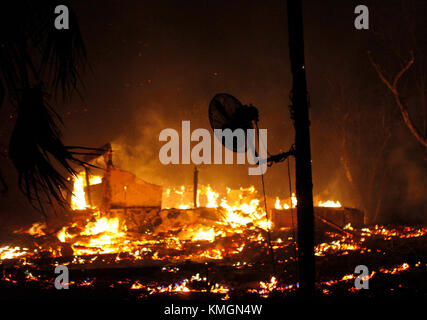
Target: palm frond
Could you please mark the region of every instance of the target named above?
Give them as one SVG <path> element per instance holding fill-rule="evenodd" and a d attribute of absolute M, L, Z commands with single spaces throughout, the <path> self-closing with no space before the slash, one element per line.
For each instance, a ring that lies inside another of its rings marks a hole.
<path fill-rule="evenodd" d="M 76 157 L 84 154 L 88 149 L 95 153 L 102 153 L 103 150 L 88 148 L 82 151 L 64 146 L 57 123 L 61 123 L 61 119 L 48 104 L 46 91 L 54 97 L 68 97 L 81 84 L 80 75 L 86 62 L 86 52 L 75 15 L 68 1 L 58 0 L 35 1 L 31 0 L 16 0 L 8 3 L 8 7 L 0 11 L 0 90 L 0 107 L 6 92 L 11 103 L 17 110 L 17 120 L 9 143 L 9 156 L 19 175 L 19 185 L 21 190 L 34 206 L 44 212 L 44 204 L 55 201 L 65 205 L 63 192 L 70 187 L 66 176 L 76 175 L 72 165 L 91 166 L 84 161 L 80 160 Z M 57 30 L 53 25 L 57 16 L 54 12 L 57 5 L 66 5 L 69 10 L 69 30 Z"/>
<path fill-rule="evenodd" d="M 76 172 L 72 166 L 72 162 L 81 166 L 90 166 L 90 164 L 75 157 L 76 152 L 64 145 L 61 140 L 61 135 L 54 119 L 61 120 L 47 103 L 46 96 L 41 87 L 36 87 L 23 90 L 18 100 L 19 113 L 12 134 L 9 147 L 9 156 L 19 175 L 19 187 L 32 204 L 43 213 L 45 212 L 43 203 L 51 204 L 54 200 L 62 205 L 66 204 L 63 191 L 70 191 L 70 185 L 65 176 L 75 176 Z M 54 165 L 58 163 L 63 175 Z M 104 150 L 99 150 L 100 154 Z"/>
<path fill-rule="evenodd" d="M 7 10 L 0 10 L 0 75 L 4 80 L 12 98 L 17 99 L 17 90 L 42 82 L 50 89 L 54 96 L 69 97 L 73 91 L 78 91 L 78 85 L 84 84 L 80 80 L 80 75 L 83 71 L 87 61 L 85 45 L 81 35 L 76 15 L 67 1 L 56 0 L 33 1 L 29 0 L 15 0 L 8 6 Z M 57 5 L 66 5 L 69 10 L 69 29 L 58 30 L 53 26 L 56 18 L 55 9 Z"/>
<path fill-rule="evenodd" d="M 80 75 L 87 61 L 86 51 L 77 20 L 76 15 L 67 1 L 53 0 L 49 0 L 40 15 L 47 14 L 50 16 L 46 20 L 48 23 L 42 25 L 38 32 L 33 35 L 33 43 L 38 46 L 39 51 L 41 55 L 40 72 L 42 77 L 47 78 L 55 93 L 61 93 L 66 98 L 72 91 L 78 91 L 78 83 L 83 84 L 80 80 Z M 69 10 L 69 29 L 56 30 L 53 26 L 56 15 L 52 14 L 56 5 L 66 5 Z"/>

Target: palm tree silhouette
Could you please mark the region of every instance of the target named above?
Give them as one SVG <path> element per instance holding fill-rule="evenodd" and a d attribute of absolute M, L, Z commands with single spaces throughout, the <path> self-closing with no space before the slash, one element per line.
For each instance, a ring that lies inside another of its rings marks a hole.
<path fill-rule="evenodd" d="M 10 139 L 8 157 L 16 168 L 19 178 L 19 187 L 30 203 L 44 214 L 44 205 L 56 202 L 65 205 L 63 190 L 70 190 L 66 175 L 76 175 L 72 163 L 85 166 L 89 164 L 75 157 L 99 150 L 90 148 L 65 146 L 61 139 L 61 133 L 57 124 L 62 122 L 59 116 L 49 104 L 50 97 L 55 101 L 68 99 L 80 82 L 80 75 L 87 61 L 84 43 L 81 36 L 76 17 L 70 6 L 65 1 L 51 0 L 38 1 L 26 0 L 7 1 L 8 5 L 0 9 L 0 108 L 6 100 L 16 109 L 17 119 Z M 57 30 L 53 24 L 57 15 L 54 12 L 56 6 L 65 4 L 69 9 L 69 29 Z M 3 193 L 7 191 L 7 185 L 0 172 L 0 181 Z"/>

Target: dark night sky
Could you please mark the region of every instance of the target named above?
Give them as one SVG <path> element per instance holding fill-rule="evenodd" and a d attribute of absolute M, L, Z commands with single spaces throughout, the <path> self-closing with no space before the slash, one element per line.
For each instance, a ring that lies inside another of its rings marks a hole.
<path fill-rule="evenodd" d="M 189 184 L 192 180 L 192 166 L 162 166 L 158 160 L 158 152 L 161 145 L 158 141 L 160 130 L 168 127 L 180 129 L 182 120 L 191 120 L 192 128 L 209 128 L 207 109 L 210 100 L 217 92 L 230 92 L 244 103 L 253 103 L 260 111 L 260 127 L 268 129 L 268 150 L 273 153 L 288 149 L 293 140 L 293 129 L 288 110 L 291 81 L 288 51 L 286 4 L 284 0 L 206 1 L 177 1 L 85 0 L 72 2 L 87 48 L 90 67 L 83 76 L 85 87 L 82 91 L 84 100 L 76 95 L 69 103 L 57 107 L 65 122 L 64 139 L 67 144 L 99 146 L 111 140 L 115 149 L 116 162 L 145 180 L 165 185 L 174 184 Z M 311 104 L 314 193 L 326 193 L 351 205 L 351 198 L 338 181 L 343 179 L 339 163 L 333 152 L 334 143 L 327 132 L 331 124 L 328 114 L 330 97 L 327 80 L 340 81 L 347 78 L 366 87 L 379 87 L 378 94 L 383 96 L 387 94 L 369 64 L 366 51 L 376 47 L 374 33 L 400 21 L 400 1 L 364 1 L 370 9 L 371 31 L 357 31 L 354 27 L 354 7 L 360 3 L 356 1 L 314 1 L 304 1 L 304 19 L 307 75 Z M 248 177 L 246 166 L 204 166 L 200 173 L 200 183 L 218 186 L 229 185 L 233 187 L 253 185 L 260 189 L 260 177 Z M 285 164 L 279 164 L 268 169 L 266 177 L 267 194 L 288 196 L 287 168 Z M 408 140 L 412 139 L 403 127 L 402 132 Z M 28 210 L 20 200 L 20 210 Z M 15 195 L 9 195 L 9 200 L 20 198 Z M 390 105 L 390 110 L 396 111 L 396 105 Z M 420 1 L 410 1 L 416 6 Z"/>

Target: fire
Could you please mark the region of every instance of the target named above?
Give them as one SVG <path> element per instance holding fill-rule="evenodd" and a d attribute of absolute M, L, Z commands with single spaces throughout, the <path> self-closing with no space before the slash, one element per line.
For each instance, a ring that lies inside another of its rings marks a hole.
<path fill-rule="evenodd" d="M 209 228 L 211 229 L 205 231 L 203 230 L 200 231 L 194 236 L 192 240 L 194 241 L 205 240 L 211 242 L 213 242 L 215 239 L 215 232 L 213 228 Z"/>
<path fill-rule="evenodd" d="M 73 192 L 71 200 L 71 208 L 74 210 L 84 210 L 90 208 L 86 201 L 85 190 L 83 190 L 87 187 L 86 180 L 86 173 L 83 171 L 77 175 L 74 179 Z M 102 177 L 98 176 L 90 176 L 89 181 L 90 185 L 94 185 L 102 183 Z"/>
<path fill-rule="evenodd" d="M 232 287 L 234 282 L 215 283 L 218 274 L 213 266 L 219 265 L 226 270 L 240 270 L 245 273 L 254 270 L 263 270 L 268 253 L 266 231 L 273 227 L 269 214 L 277 213 L 272 209 L 289 210 L 298 206 L 295 194 L 283 201 L 278 197 L 267 200 L 267 207 L 254 186 L 248 188 L 217 190 L 210 186 L 199 186 L 195 206 L 193 188 L 184 186 L 165 188 L 162 201 L 165 208 L 145 211 L 141 215 L 144 219 L 151 214 L 165 224 L 166 228 L 135 231 L 127 224 L 127 216 L 135 214 L 129 209 L 105 212 L 89 204 L 85 193 L 87 189 L 85 172 L 78 174 L 75 180 L 72 201 L 75 217 L 56 234 L 59 241 L 51 241 L 53 229 L 44 223 L 35 223 L 23 232 L 31 235 L 29 245 L 0 247 L 0 265 L 10 265 L 14 268 L 2 273 L 0 280 L 13 284 L 20 281 L 43 282 L 43 277 L 38 272 L 36 260 L 51 261 L 52 265 L 64 264 L 72 266 L 80 265 L 82 269 L 110 265 L 127 268 L 131 262 L 143 266 L 160 266 L 162 271 L 174 273 L 173 278 L 166 279 L 157 282 L 151 279 L 126 278 L 112 283 L 109 287 L 125 285 L 139 297 L 157 294 L 184 295 L 190 292 L 206 293 L 222 295 L 221 299 L 228 299 L 239 291 Z M 371 253 L 381 255 L 386 252 L 386 246 L 372 247 L 373 242 L 420 237 L 427 235 L 427 227 L 387 227 L 378 225 L 361 228 L 349 223 L 343 228 L 349 232 L 324 232 L 315 245 L 316 259 L 323 260 L 344 255 Z M 253 281 L 241 292 L 256 294 L 261 297 L 267 298 L 277 294 L 294 292 L 299 286 L 294 279 L 276 278 L 277 274 L 264 278 L 264 274 Z M 288 230 L 276 229 L 270 234 L 272 246 L 276 255 L 275 260 L 279 268 L 293 268 L 295 239 Z M 394 275 L 424 267 L 425 263 L 420 261 L 416 264 L 403 262 L 379 266 L 364 278 L 369 279 L 381 274 Z M 334 294 L 334 284 L 351 285 L 356 276 L 346 269 L 331 278 L 326 278 L 316 284 L 324 294 Z M 69 284 L 78 287 L 95 287 L 98 281 L 94 278 L 85 278 Z M 319 207 L 341 208 L 341 202 L 334 200 L 315 200 Z M 190 278 L 187 270 L 180 272 L 180 267 L 188 262 L 196 264 L 199 272 Z M 89 185 L 103 183 L 100 176 L 89 177 Z M 12 273 L 20 266 L 25 268 L 24 277 Z M 335 213 L 341 210 L 330 210 Z M 295 281 L 288 284 L 284 281 Z"/>
<path fill-rule="evenodd" d="M 79 174 L 76 178 L 75 176 L 73 193 L 71 201 L 71 206 L 73 210 L 83 210 L 87 208 L 88 207 L 86 203 L 85 197 L 84 186 L 85 185 L 84 180 L 84 172 L 83 174 Z"/>
<path fill-rule="evenodd" d="M 266 283 L 264 282 L 260 282 L 260 287 L 265 290 L 269 292 L 274 290 L 276 288 L 277 284 L 277 280 L 273 275 L 270 280 L 271 281 Z"/>
<path fill-rule="evenodd" d="M 34 223 L 31 228 L 30 228 L 28 233 L 31 235 L 38 236 L 46 235 L 43 229 L 47 228 L 45 223 Z"/>
<path fill-rule="evenodd" d="M 197 195 L 197 203 L 214 215 L 216 220 L 206 220 L 210 223 L 201 224 L 197 221 L 185 227 L 185 238 L 180 238 L 175 232 L 167 232 L 157 235 L 151 233 L 137 234 L 128 232 L 125 224 L 118 216 L 108 215 L 87 204 L 85 195 L 86 181 L 85 173 L 80 173 L 76 179 L 74 185 L 74 208 L 84 208 L 88 213 L 86 220 L 78 220 L 62 228 L 57 234 L 58 240 L 63 243 L 65 248 L 71 247 L 73 256 L 71 263 L 81 264 L 98 262 L 102 254 L 116 254 L 112 261 L 119 263 L 125 260 L 139 261 L 145 259 L 162 261 L 182 261 L 191 260 L 196 261 L 221 260 L 239 256 L 255 245 L 260 245 L 265 249 L 265 236 L 259 229 L 268 230 L 273 227 L 266 212 L 264 204 L 254 186 L 234 190 L 227 188 L 223 193 L 208 186 L 200 186 Z M 387 240 L 397 237 L 402 238 L 419 237 L 427 234 L 427 228 L 390 229 L 380 226 L 358 229 L 354 228 L 349 224 L 344 228 L 361 236 L 357 237 L 328 232 L 327 237 L 315 246 L 315 254 L 319 257 L 335 254 L 340 255 L 348 254 L 349 251 L 369 252 L 365 245 L 365 239 L 370 236 Z M 167 188 L 164 193 L 165 201 L 172 208 L 194 209 L 193 189 L 183 186 L 176 188 Z M 38 254 L 29 249 L 14 247 L 2 247 L 0 251 L 0 259 L 18 259 Z M 294 193 L 290 198 L 283 201 L 277 197 L 273 203 L 276 209 L 285 209 L 295 208 L 298 203 Z M 272 241 L 275 249 L 280 251 L 294 242 L 293 238 L 282 237 Z M 263 283 L 258 291 L 265 296 L 277 286 L 277 281 L 273 277 L 270 282 Z M 35 237 L 42 237 L 45 224 L 36 223 L 26 231 Z M 341 207 L 340 201 L 327 200 L 318 202 L 319 206 Z M 48 250 L 52 256 L 57 257 L 63 255 L 62 248 L 49 247 Z M 94 176 L 90 178 L 90 184 L 102 183 L 102 178 Z M 246 261 L 236 264 L 236 268 L 251 266 L 251 262 Z M 408 266 L 402 266 L 389 272 L 399 272 Z M 186 291 L 182 283 L 176 286 L 177 290 Z M 227 245 L 219 244 L 221 238 L 227 238 Z M 172 293 L 176 287 L 172 287 L 165 290 Z M 195 214 L 196 210 L 183 214 Z"/>
<path fill-rule="evenodd" d="M 90 185 L 102 184 L 100 183 L 102 183 L 102 177 L 98 176 L 90 176 L 89 182 L 90 180 Z"/>
<path fill-rule="evenodd" d="M 315 255 L 318 256 L 323 256 L 327 254 L 327 253 L 338 252 L 343 252 L 359 250 L 361 249 L 361 246 L 357 243 L 355 243 L 349 239 L 348 240 L 345 236 L 339 240 L 334 240 L 329 243 L 322 243 L 315 246 Z"/>
<path fill-rule="evenodd" d="M 383 273 L 396 274 L 403 271 L 408 270 L 410 267 L 408 263 L 403 263 L 403 264 L 392 269 L 381 268 L 380 271 L 381 272 Z"/>
<path fill-rule="evenodd" d="M 90 209 L 94 210 L 92 217 L 92 221 L 87 222 L 82 230 L 77 234 L 70 231 L 78 227 L 76 223 L 62 228 L 57 235 L 58 239 L 62 242 L 71 242 L 73 250 L 75 255 L 84 254 L 90 254 L 102 252 L 105 253 L 120 252 L 126 243 L 125 234 L 118 217 L 113 217 L 109 218 L 102 215 L 100 211 L 94 206 L 90 206 L 86 201 L 85 189 L 87 185 L 86 173 L 83 171 L 76 176 L 74 180 L 74 187 L 71 202 L 71 206 L 73 210 L 83 210 Z M 102 177 L 91 175 L 88 180 L 90 185 L 94 185 L 102 183 Z M 77 235 L 79 235 L 80 240 L 73 242 Z"/>
<path fill-rule="evenodd" d="M 292 193 L 290 199 L 283 201 L 280 200 L 279 197 L 276 197 L 275 205 L 275 209 L 282 210 L 287 210 L 291 208 L 296 208 L 297 204 L 297 199 L 295 193 Z"/>
<path fill-rule="evenodd" d="M 74 242 L 77 234 L 71 232 L 72 229 L 77 227 L 77 225 L 65 226 L 58 232 L 57 237 L 62 243 L 71 242 L 73 250 L 75 255 L 99 253 L 99 252 L 108 253 L 120 252 L 126 245 L 125 232 L 121 228 L 119 219 L 117 217 L 113 218 L 101 217 L 99 211 L 93 214 L 94 220 L 87 223 L 82 231 L 78 234 L 81 239 Z"/>
<path fill-rule="evenodd" d="M 24 248 L 16 247 L 4 246 L 6 247 L 0 247 L 0 260 L 13 259 L 23 256 L 27 255 L 29 250 L 28 248 Z"/>
<path fill-rule="evenodd" d="M 218 193 L 213 191 L 209 185 L 206 190 L 206 193 L 208 202 L 206 205 L 207 208 L 214 208 L 218 207 L 217 203 L 217 199 L 218 199 L 219 195 Z"/>
<path fill-rule="evenodd" d="M 295 193 L 292 193 L 290 199 L 283 201 L 278 198 L 280 197 L 276 197 L 275 204 L 275 209 L 282 210 L 287 210 L 291 208 L 296 208 L 297 204 L 297 199 Z M 317 206 L 320 207 L 329 207 L 338 208 L 342 207 L 341 203 L 338 201 L 331 200 L 327 200 L 323 201 L 321 200 L 317 202 Z"/>
<path fill-rule="evenodd" d="M 278 284 L 276 277 L 272 276 L 269 282 L 265 282 L 261 281 L 259 283 L 259 289 L 254 289 L 248 290 L 248 292 L 260 294 L 259 295 L 264 298 L 268 298 L 270 294 L 276 290 L 277 290 Z"/>
<path fill-rule="evenodd" d="M 220 207 L 225 210 L 224 221 L 226 223 L 233 227 L 236 227 L 253 223 L 260 227 L 265 226 L 266 218 L 265 211 L 259 207 L 259 199 L 252 200 L 248 203 L 244 203 L 232 205 L 232 206 L 228 204 L 226 200 L 223 199 L 221 203 Z"/>
<path fill-rule="evenodd" d="M 338 201 L 326 200 L 328 201 L 319 201 L 317 206 L 320 207 L 334 207 L 339 208 L 337 207 L 342 207 L 340 202 Z"/>
<path fill-rule="evenodd" d="M 295 208 L 297 205 L 297 199 L 294 192 L 293 194 L 292 192 L 291 200 L 292 208 Z"/>
<path fill-rule="evenodd" d="M 117 218 L 113 218 L 109 219 L 105 217 L 102 217 L 95 221 L 96 222 L 91 222 L 87 225 L 85 230 L 80 234 L 85 235 L 97 235 L 101 233 L 108 233 L 113 234 L 117 236 L 123 235 L 123 234 L 119 229 L 119 224 L 120 226 L 119 219 Z"/>
<path fill-rule="evenodd" d="M 290 206 L 286 203 L 285 203 L 282 205 L 280 200 L 279 197 L 276 197 L 275 205 L 275 209 L 280 210 L 286 209 L 284 210 L 286 210 L 290 208 Z"/>
<path fill-rule="evenodd" d="M 269 230 L 274 226 L 269 219 L 263 203 L 254 186 L 234 190 L 227 188 L 223 194 L 209 186 L 202 186 L 198 188 L 196 204 L 206 208 L 216 209 L 220 216 L 219 220 L 211 225 L 194 225 L 186 229 L 185 238 L 195 242 L 202 241 L 212 243 L 219 237 L 225 237 L 232 234 L 242 234 L 245 230 L 259 228 L 265 230 Z M 58 232 L 57 237 L 62 243 L 70 243 L 75 255 L 128 252 L 136 259 L 140 259 L 148 253 L 141 251 L 139 246 L 145 244 L 147 240 L 141 241 L 129 236 L 118 217 L 106 217 L 95 207 L 87 203 L 85 191 L 87 178 L 84 171 L 75 176 L 72 203 L 73 210 L 93 210 L 92 219 L 84 224 L 74 224 L 64 227 Z M 165 208 L 177 208 L 185 210 L 194 208 L 194 195 L 192 187 L 181 186 L 165 188 L 162 201 Z M 319 245 L 316 252 L 317 255 L 323 255 L 326 251 L 355 250 L 356 246 L 352 244 L 342 244 L 332 243 Z M 277 196 L 274 208 L 286 210 L 297 206 L 297 200 L 294 192 L 289 199 L 282 201 Z M 224 254 L 220 249 L 203 251 L 199 256 L 211 259 L 222 259 Z M 338 201 L 327 200 L 319 202 L 319 206 L 334 207 L 342 206 Z M 102 178 L 98 176 L 89 176 L 89 185 L 102 183 Z M 152 252 L 152 259 L 165 259 L 158 255 L 158 252 Z M 260 235 L 252 240 L 262 242 L 266 240 Z M 180 246 L 178 238 L 170 246 L 175 247 Z M 175 239 L 173 235 L 169 235 L 170 239 Z"/>
<path fill-rule="evenodd" d="M 222 225 L 231 227 L 230 231 L 240 233 L 241 228 L 249 224 L 253 224 L 258 227 L 263 229 L 272 228 L 272 223 L 268 221 L 265 209 L 261 202 L 257 197 L 257 192 L 254 186 L 247 188 L 241 188 L 238 190 L 232 190 L 228 187 L 225 193 L 218 192 L 209 186 L 199 186 L 197 194 L 197 203 L 203 207 L 208 208 L 215 208 L 221 212 L 223 218 L 218 222 Z M 165 204 L 165 208 L 170 208 L 189 209 L 194 207 L 193 192 L 192 188 L 186 188 L 184 185 L 177 188 L 167 188 L 163 197 Z M 207 230 L 198 230 L 192 239 L 199 239 L 197 233 L 201 232 L 201 236 Z M 211 234 L 216 233 L 215 229 Z"/>

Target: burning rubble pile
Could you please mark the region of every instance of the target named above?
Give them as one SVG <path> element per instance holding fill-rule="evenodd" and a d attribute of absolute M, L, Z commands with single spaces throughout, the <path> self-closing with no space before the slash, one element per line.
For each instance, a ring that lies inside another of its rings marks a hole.
<path fill-rule="evenodd" d="M 193 188 L 184 186 L 163 188 L 137 179 L 134 175 L 116 168 L 110 168 L 108 185 L 102 176 L 91 175 L 83 171 L 74 180 L 74 188 L 70 201 L 72 210 L 66 222 L 54 229 L 45 223 L 35 223 L 27 229 L 17 231 L 24 246 L 6 245 L 0 248 L 1 282 L 10 284 L 36 282 L 46 288 L 53 287 L 52 278 L 43 274 L 53 266 L 62 264 L 78 270 L 84 269 L 119 268 L 131 269 L 158 268 L 159 275 L 154 282 L 152 277 L 141 277 L 110 280 L 108 287 L 124 286 L 143 297 L 155 294 L 178 294 L 188 292 L 217 294 L 225 299 L 240 286 L 236 280 L 229 279 L 231 271 L 250 274 L 249 278 L 261 278 L 254 284 L 253 280 L 248 282 L 249 287 L 241 289 L 246 293 L 267 297 L 273 292 L 293 292 L 298 286 L 294 275 L 296 256 L 294 223 L 296 224 L 296 199 L 294 195 L 288 199 L 268 199 L 268 213 L 254 186 L 235 190 L 227 189 L 222 193 L 209 186 L 198 186 L 195 207 Z M 320 230 L 315 249 L 317 259 L 355 254 L 385 254 L 387 246 L 378 250 L 372 247 L 372 241 L 392 242 L 396 239 L 422 238 L 427 232 L 427 228 L 398 227 L 390 229 L 382 226 L 363 227 L 363 214 L 356 210 L 342 207 L 338 200 L 318 200 L 315 210 L 317 226 Z M 270 266 L 267 241 L 267 234 L 271 232 L 271 243 L 279 269 L 288 273 L 287 284 L 274 275 L 266 279 L 265 268 Z M 354 280 L 354 274 L 346 274 L 322 280 L 318 285 L 327 295 L 333 285 Z M 371 272 L 370 277 L 378 273 L 395 274 L 410 269 L 409 264 L 404 261 L 388 267 L 381 267 Z M 94 287 L 99 280 L 95 277 L 76 280 L 70 284 L 79 287 Z M 108 212 L 103 211 L 106 187 L 110 192 Z M 416 261 L 412 268 L 426 268 L 426 261 Z"/>
<path fill-rule="evenodd" d="M 227 253 L 240 252 L 245 245 L 245 240 L 240 246 L 231 245 L 227 248 L 215 249 L 193 257 L 184 255 L 179 251 L 185 251 L 182 244 L 200 242 L 204 243 L 225 242 L 221 239 L 244 238 L 248 241 L 265 242 L 265 233 L 274 229 L 288 230 L 291 225 L 273 229 L 274 221 L 282 225 L 286 224 L 280 216 L 295 219 L 296 199 L 294 195 L 288 200 L 275 199 L 275 206 L 267 216 L 264 205 L 261 204 L 257 190 L 253 186 L 236 190 L 227 189 L 223 195 L 208 186 L 199 186 L 197 196 L 198 207 L 194 207 L 191 201 L 192 189 L 184 186 L 167 188 L 163 194 L 163 209 L 159 206 L 129 206 L 121 207 L 113 206 L 108 214 L 103 214 L 97 205 L 89 205 L 86 181 L 89 181 L 92 197 L 95 195 L 94 191 L 102 182 L 102 177 L 98 176 L 85 177 L 85 172 L 81 172 L 74 181 L 74 188 L 71 200 L 72 216 L 71 221 L 56 231 L 48 234 L 46 223 L 36 222 L 28 230 L 22 231 L 42 241 L 37 241 L 39 250 L 51 252 L 53 257 L 66 256 L 81 256 L 99 254 L 120 254 L 127 253 L 138 261 L 148 255 L 153 259 L 165 259 L 173 256 L 159 257 L 159 251 L 153 253 L 149 246 L 165 247 L 177 253 L 175 259 L 184 259 L 222 258 L 222 252 Z M 341 208 L 339 202 L 330 201 L 320 202 L 318 207 L 328 207 L 328 203 L 334 208 Z M 123 186 L 123 192 L 129 192 L 129 186 Z M 52 237 L 56 237 L 56 241 L 52 241 Z"/>

